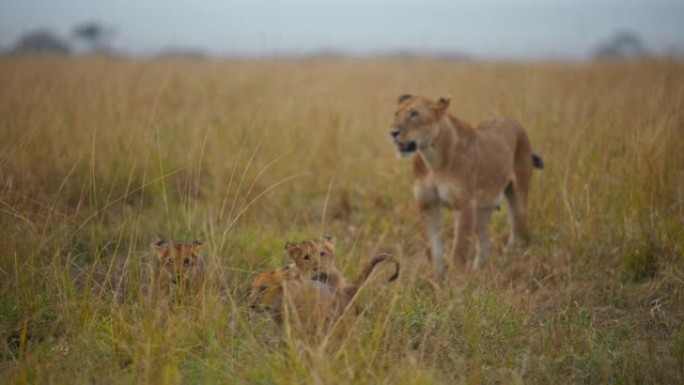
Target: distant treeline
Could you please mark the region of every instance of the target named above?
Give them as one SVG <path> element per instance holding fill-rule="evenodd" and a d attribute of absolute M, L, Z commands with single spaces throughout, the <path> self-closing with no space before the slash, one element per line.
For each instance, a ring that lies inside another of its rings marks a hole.
<path fill-rule="evenodd" d="M 90 21 L 75 26 L 71 32 L 70 38 L 66 38 L 48 29 L 40 29 L 28 32 L 21 36 L 12 47 L 5 51 L 6 54 L 47 54 L 70 55 L 77 53 L 94 53 L 115 56 L 121 55 L 112 48 L 111 41 L 115 34 L 115 30 L 98 22 Z M 590 54 L 591 58 L 597 60 L 632 59 L 654 56 L 637 33 L 626 31 L 619 31 L 610 38 L 596 46 Z M 212 56 L 199 48 L 192 48 L 171 47 L 155 52 L 154 57 L 178 57 L 199 59 Z M 460 60 L 469 60 L 472 56 L 458 52 L 427 53 L 423 52 L 402 51 L 393 53 L 385 53 L 377 56 L 402 57 L 421 57 L 425 56 Z M 302 56 L 323 57 L 344 57 L 344 53 L 324 50 Z"/>

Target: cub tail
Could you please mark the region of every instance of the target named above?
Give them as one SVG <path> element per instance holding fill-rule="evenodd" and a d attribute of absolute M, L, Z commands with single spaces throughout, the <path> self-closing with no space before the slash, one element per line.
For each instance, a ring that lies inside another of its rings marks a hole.
<path fill-rule="evenodd" d="M 400 270 L 400 263 L 395 258 L 388 254 L 385 253 L 374 256 L 364 268 L 357 278 L 354 283 L 346 288 L 345 289 L 348 295 L 352 296 L 356 294 L 361 285 L 366 281 L 373 271 L 376 266 L 377 265 L 382 262 L 392 262 L 395 266 L 395 270 L 392 276 L 388 280 L 388 282 L 392 282 L 398 278 Z"/>

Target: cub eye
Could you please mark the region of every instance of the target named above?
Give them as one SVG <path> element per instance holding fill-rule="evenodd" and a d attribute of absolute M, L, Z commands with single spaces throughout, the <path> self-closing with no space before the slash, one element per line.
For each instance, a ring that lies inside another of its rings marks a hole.
<path fill-rule="evenodd" d="M 414 110 L 410 110 L 408 114 L 409 117 L 412 118 L 417 117 L 419 115 L 418 111 Z"/>
<path fill-rule="evenodd" d="M 325 256 L 325 252 L 321 251 L 320 254 L 321 257 Z"/>
<path fill-rule="evenodd" d="M 304 260 L 310 260 L 310 257 L 307 253 L 304 257 Z"/>
<path fill-rule="evenodd" d="M 183 265 L 186 266 L 188 266 L 190 264 L 190 260 L 189 258 L 185 258 L 183 261 Z"/>
<path fill-rule="evenodd" d="M 262 293 L 267 290 L 267 287 L 265 285 L 261 285 L 258 289 L 259 293 Z"/>

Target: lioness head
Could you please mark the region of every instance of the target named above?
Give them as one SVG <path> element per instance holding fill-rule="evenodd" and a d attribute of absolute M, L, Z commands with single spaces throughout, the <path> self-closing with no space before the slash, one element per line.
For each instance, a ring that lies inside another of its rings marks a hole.
<path fill-rule="evenodd" d="M 269 311 L 278 311 L 281 307 L 284 293 L 283 284 L 289 280 L 295 280 L 300 278 L 300 273 L 296 266 L 289 265 L 281 268 L 264 271 L 256 275 L 252 281 L 249 299 L 249 305 L 251 308 Z"/>
<path fill-rule="evenodd" d="M 191 243 L 179 242 L 171 242 L 159 239 L 153 245 L 158 260 L 159 274 L 168 279 L 170 284 L 175 285 L 192 283 L 195 284 L 201 279 L 203 271 L 203 263 L 200 253 L 203 247 L 203 242 L 197 239 Z"/>
<path fill-rule="evenodd" d="M 397 109 L 394 114 L 394 119 L 390 133 L 392 140 L 396 144 L 401 155 L 407 155 L 411 154 L 417 150 L 431 145 L 439 130 L 439 122 L 444 115 L 450 103 L 451 98 L 447 96 L 440 97 L 436 102 L 426 97 L 404 94 L 399 97 Z"/>
<path fill-rule="evenodd" d="M 293 242 L 286 242 L 285 248 L 289 256 L 302 273 L 307 276 L 313 273 L 324 273 L 329 267 L 333 265 L 334 247 L 332 236 L 324 236 L 322 240 L 318 241 L 314 240 L 309 240 L 297 243 Z"/>

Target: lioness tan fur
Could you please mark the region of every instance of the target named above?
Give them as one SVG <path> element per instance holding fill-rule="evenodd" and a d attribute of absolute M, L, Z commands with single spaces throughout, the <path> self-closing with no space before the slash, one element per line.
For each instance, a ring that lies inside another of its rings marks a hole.
<path fill-rule="evenodd" d="M 441 238 L 442 226 L 440 207 L 444 206 L 458 211 L 453 259 L 457 263 L 466 263 L 473 235 L 477 233 L 479 246 L 473 265 L 476 269 L 482 268 L 487 261 L 491 247 L 487 233 L 493 210 L 499 208 L 501 197 L 505 196 L 509 206 L 509 221 L 511 225 L 509 246 L 528 241 L 527 200 L 533 167 L 543 168 L 542 158 L 533 153 L 527 134 L 520 124 L 512 120 L 500 118 L 494 118 L 484 121 L 474 128 L 467 123 L 447 113 L 451 98 L 447 96 L 434 101 L 426 97 L 405 94 L 399 97 L 390 134 L 400 153 L 413 156 L 414 196 L 424 221 L 435 271 L 441 281 L 446 274 L 442 259 L 443 250 Z"/>

